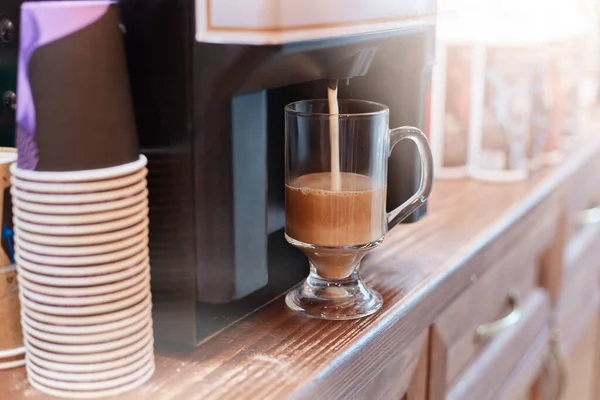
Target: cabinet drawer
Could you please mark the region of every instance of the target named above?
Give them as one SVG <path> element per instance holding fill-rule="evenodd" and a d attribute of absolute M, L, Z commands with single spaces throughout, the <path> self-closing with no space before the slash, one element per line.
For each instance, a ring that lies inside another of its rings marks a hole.
<path fill-rule="evenodd" d="M 544 290 L 536 289 L 527 298 L 521 307 L 521 317 L 515 325 L 503 331 L 489 341 L 485 348 L 455 380 L 447 389 L 445 399 L 452 400 L 480 400 L 493 399 L 496 392 L 501 389 L 502 384 L 507 380 L 511 372 L 518 364 L 520 360 L 542 332 L 547 325 L 549 313 L 549 299 L 547 294 Z"/>
<path fill-rule="evenodd" d="M 556 310 L 555 321 L 555 325 L 559 331 L 567 348 L 569 348 L 576 342 L 589 319 L 589 315 L 595 314 L 600 300 L 599 284 L 600 264 L 600 258 L 598 253 L 600 252 L 600 243 L 593 246 L 589 247 L 580 259 L 583 262 L 587 263 L 588 268 L 582 269 L 571 279 L 565 287 Z"/>
<path fill-rule="evenodd" d="M 530 346 L 524 355 L 502 385 L 494 399 L 501 400 L 530 399 L 534 397 L 534 391 L 539 388 L 535 386 L 545 383 L 543 380 L 545 371 L 544 364 L 548 356 L 549 346 L 549 328 L 543 327 L 542 331 Z"/>
<path fill-rule="evenodd" d="M 586 221 L 590 222 L 593 220 L 600 222 L 600 180 L 596 172 L 600 170 L 600 157 L 594 157 L 570 179 L 566 193 L 568 224 L 567 229 L 568 237 L 573 236 L 582 226 Z"/>
<path fill-rule="evenodd" d="M 398 400 L 402 399 L 411 400 L 425 400 L 426 391 L 425 387 L 426 381 L 428 354 L 428 332 L 423 332 L 419 337 L 412 342 L 403 352 L 399 354 L 390 362 L 368 383 L 353 397 L 353 400 Z"/>
<path fill-rule="evenodd" d="M 436 379 L 440 379 L 445 387 L 449 387 L 458 376 L 469 364 L 489 343 L 485 341 L 478 340 L 475 333 L 478 327 L 500 319 L 511 311 L 509 296 L 512 292 L 517 292 L 521 302 L 529 296 L 537 287 L 537 280 L 535 264 L 532 259 L 525 263 L 521 260 L 512 260 L 503 265 L 498 265 L 488 272 L 477 282 L 464 291 L 454 302 L 443 311 L 434 324 L 432 334 L 432 367 Z M 441 393 L 431 399 L 442 399 Z"/>
<path fill-rule="evenodd" d="M 595 272 L 600 266 L 600 224 L 589 224 L 591 225 L 582 226 L 574 235 L 570 237 L 566 245 L 563 258 L 562 290 L 561 297 L 565 295 L 564 291 L 570 286 L 570 282 L 577 276 L 583 273 L 591 274 L 593 269 Z"/>
<path fill-rule="evenodd" d="M 461 375 L 475 363 L 478 359 L 497 339 L 483 340 L 476 333 L 479 327 L 501 319 L 510 313 L 513 306 L 510 299 L 511 293 L 517 293 L 521 305 L 529 301 L 531 295 L 539 293 L 537 264 L 539 256 L 552 239 L 553 232 L 546 228 L 546 232 L 538 232 L 537 227 L 529 232 L 523 232 L 520 240 L 478 280 L 457 297 L 437 318 L 432 328 L 430 392 L 430 400 L 443 399 L 451 388 L 461 379 Z M 531 235 L 535 235 L 535 245 L 531 244 Z M 508 327 L 506 331 L 513 331 L 515 327 Z M 538 331 L 532 333 L 537 336 Z"/>
<path fill-rule="evenodd" d="M 600 220 L 596 223 L 582 224 L 575 230 L 569 234 L 569 219 L 565 212 L 558 218 L 558 228 L 553 244 L 544 255 L 542 262 L 542 269 L 541 280 L 551 294 L 553 304 L 558 304 L 564 297 L 574 295 L 565 293 L 579 274 L 592 274 L 591 270 L 597 270 L 600 266 Z"/>

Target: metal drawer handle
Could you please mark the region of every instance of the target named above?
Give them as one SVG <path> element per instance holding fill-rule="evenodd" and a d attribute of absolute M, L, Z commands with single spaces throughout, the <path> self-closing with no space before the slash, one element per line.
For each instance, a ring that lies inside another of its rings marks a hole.
<path fill-rule="evenodd" d="M 600 223 L 600 206 L 598 206 L 586 210 L 581 212 L 579 217 L 581 225 L 587 225 L 596 224 Z"/>
<path fill-rule="evenodd" d="M 478 326 L 475 332 L 476 340 L 480 342 L 485 342 L 493 338 L 506 329 L 516 325 L 522 317 L 522 312 L 519 305 L 519 295 L 517 290 L 511 290 L 508 294 L 509 303 L 512 309 L 511 312 L 504 317 L 491 323 Z"/>

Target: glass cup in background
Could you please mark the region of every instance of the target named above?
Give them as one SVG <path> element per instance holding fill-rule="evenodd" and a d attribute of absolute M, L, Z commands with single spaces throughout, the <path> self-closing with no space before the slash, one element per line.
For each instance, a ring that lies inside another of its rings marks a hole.
<path fill-rule="evenodd" d="M 382 305 L 382 296 L 362 283 L 359 274 L 360 262 L 367 252 L 381 244 L 388 230 L 403 220 L 419 207 L 428 198 L 432 184 L 432 154 L 425 135 L 417 128 L 405 127 L 389 130 L 389 110 L 387 106 L 373 102 L 356 100 L 339 100 L 339 116 L 330 116 L 328 101 L 324 99 L 295 102 L 285 107 L 286 135 L 286 212 L 285 235 L 288 242 L 305 253 L 310 262 L 310 273 L 307 279 L 287 294 L 285 303 L 292 309 L 310 317 L 339 320 L 360 318 L 376 312 Z M 387 171 L 388 159 L 394 146 L 402 139 L 410 139 L 416 144 L 422 161 L 421 185 L 417 193 L 391 213 L 386 213 Z M 334 190 L 336 180 L 332 173 L 330 129 L 330 118 L 339 118 L 339 190 Z"/>

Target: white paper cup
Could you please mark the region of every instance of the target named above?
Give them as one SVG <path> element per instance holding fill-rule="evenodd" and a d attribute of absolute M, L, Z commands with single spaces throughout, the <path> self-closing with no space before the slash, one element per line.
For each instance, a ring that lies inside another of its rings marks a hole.
<path fill-rule="evenodd" d="M 20 359 L 16 359 L 11 361 L 0 361 L 0 370 L 4 370 L 11 369 L 19 367 L 24 366 L 26 362 L 24 358 Z"/>
<path fill-rule="evenodd" d="M 36 381 L 46 386 L 51 387 L 56 389 L 76 391 L 93 391 L 111 389 L 119 387 L 137 380 L 143 376 L 148 372 L 154 369 L 154 363 L 151 361 L 137 370 L 129 374 L 120 377 L 107 380 L 84 382 L 68 382 L 46 378 L 37 373 L 36 371 L 31 369 L 31 363 L 27 363 L 27 369 L 28 373 L 34 373 Z"/>
<path fill-rule="evenodd" d="M 114 221 L 103 223 L 83 225 L 68 225 L 64 226 L 44 225 L 34 223 L 30 223 L 22 220 L 15 215 L 13 218 L 14 224 L 19 230 L 42 235 L 63 236 L 92 235 L 117 231 L 123 229 L 131 227 L 143 221 L 148 215 L 148 209 L 146 208 L 134 215 L 126 218 Z"/>
<path fill-rule="evenodd" d="M 44 285 L 32 282 L 22 276 L 19 277 L 19 285 L 33 292 L 46 295 L 66 298 L 79 297 L 83 302 L 86 297 L 95 297 L 122 291 L 135 286 L 142 282 L 150 279 L 150 273 L 149 269 L 145 269 L 139 274 L 119 282 L 114 282 L 97 286 L 81 287 L 61 287 Z"/>
<path fill-rule="evenodd" d="M 151 302 L 151 296 L 149 292 L 147 296 L 143 301 L 139 303 L 120 310 L 104 314 L 83 316 L 64 316 L 50 315 L 46 313 L 37 311 L 29 307 L 30 302 L 26 298 L 22 298 L 22 304 L 23 312 L 31 318 L 44 323 L 57 325 L 74 326 L 85 326 L 105 324 L 122 320 L 128 318 L 145 309 Z"/>
<path fill-rule="evenodd" d="M 12 147 L 0 147 L 0 164 L 11 164 L 17 161 L 18 156 L 17 151 L 17 149 Z"/>
<path fill-rule="evenodd" d="M 20 347 L 11 349 L 4 350 L 0 350 L 0 359 L 6 358 L 10 358 L 22 355 L 26 354 L 25 353 L 25 348 L 23 347 Z"/>
<path fill-rule="evenodd" d="M 26 301 L 27 309 L 54 316 L 63 316 L 84 317 L 99 316 L 124 310 L 144 300 L 150 293 L 150 287 L 148 284 L 133 296 L 110 303 L 85 306 L 74 306 L 70 307 L 66 306 L 51 306 L 39 303 L 27 297 L 24 293 L 20 293 L 22 301 Z"/>
<path fill-rule="evenodd" d="M 122 260 L 129 259 L 134 256 L 143 253 L 147 250 L 149 241 L 148 237 L 142 237 L 141 241 L 128 248 L 114 252 L 102 254 L 83 256 L 62 257 L 41 255 L 31 252 L 19 244 L 16 245 L 16 251 L 21 260 L 25 260 L 36 263 L 41 265 L 73 267 L 81 267 L 89 265 L 102 265 L 116 262 Z"/>
<path fill-rule="evenodd" d="M 51 352 L 61 354 L 67 354 L 80 355 L 87 354 L 94 355 L 126 347 L 147 337 L 152 334 L 152 323 L 147 321 L 145 325 L 138 331 L 128 336 L 117 339 L 99 343 L 87 344 L 58 344 L 39 339 L 30 334 L 28 330 L 25 330 L 25 334 L 29 343 L 38 348 Z"/>
<path fill-rule="evenodd" d="M 11 193 L 14 198 L 20 199 L 28 202 L 46 204 L 69 204 L 67 205 L 83 204 L 100 203 L 110 201 L 120 200 L 137 194 L 144 190 L 147 186 L 146 179 L 127 187 L 115 190 L 91 193 L 79 194 L 43 194 L 23 191 L 15 187 L 11 187 Z"/>
<path fill-rule="evenodd" d="M 113 221 L 126 218 L 148 209 L 148 200 L 144 199 L 138 203 L 126 208 L 104 212 L 78 215 L 50 215 L 33 213 L 20 209 L 21 204 L 19 199 L 14 199 L 13 204 L 13 215 L 24 221 L 31 223 L 36 223 L 46 225 L 83 225 L 101 223 Z"/>
<path fill-rule="evenodd" d="M 139 387 L 148 381 L 152 376 L 154 372 L 154 367 L 140 378 L 128 384 L 113 389 L 101 390 L 90 392 L 82 392 L 64 391 L 51 388 L 39 383 L 36 379 L 37 375 L 31 375 L 29 382 L 31 386 L 41 392 L 51 396 L 76 399 L 92 399 L 116 396 L 127 392 Z"/>
<path fill-rule="evenodd" d="M 117 272 L 123 270 L 131 268 L 147 260 L 150 253 L 146 245 L 140 252 L 129 258 L 115 262 L 100 265 L 76 267 L 71 266 L 63 267 L 50 267 L 31 262 L 22 258 L 18 252 L 15 256 L 19 274 L 21 269 L 26 269 L 33 273 L 64 278 L 67 277 L 83 277 L 100 276 Z"/>
<path fill-rule="evenodd" d="M 57 353 L 38 348 L 29 341 L 29 337 L 26 338 L 25 342 L 27 353 L 31 352 L 40 358 L 50 361 L 77 364 L 86 364 L 99 363 L 108 361 L 112 361 L 131 355 L 147 345 L 152 340 L 152 330 L 145 337 L 140 340 L 134 342 L 129 346 L 124 347 L 114 350 L 104 352 L 89 354 L 71 354 Z"/>
<path fill-rule="evenodd" d="M 27 325 L 32 327 L 41 332 L 52 334 L 70 336 L 87 336 L 91 337 L 94 335 L 108 333 L 124 329 L 131 325 L 150 317 L 152 314 L 152 309 L 151 304 L 143 304 L 135 306 L 135 313 L 128 317 L 112 322 L 94 325 L 80 326 L 59 325 L 41 322 L 34 319 L 26 313 L 21 313 L 23 319 Z"/>
<path fill-rule="evenodd" d="M 30 383 L 34 388 L 52 396 L 79 399 L 97 398 L 114 396 L 131 390 L 141 385 L 151 378 L 155 369 L 153 362 L 141 369 L 125 377 L 119 378 L 112 380 L 86 383 L 66 382 L 56 381 L 41 377 L 29 368 L 27 368 Z"/>
<path fill-rule="evenodd" d="M 15 368 L 25 365 L 25 358 L 16 358 L 25 354 L 25 347 L 21 346 L 16 348 L 0 350 L 0 370 L 3 370 Z M 10 361 L 3 361 L 7 359 Z M 0 154 L 0 158 L 3 156 Z"/>
<path fill-rule="evenodd" d="M 124 229 L 99 234 L 89 235 L 55 236 L 51 235 L 33 233 L 20 229 L 18 225 L 14 227 L 16 235 L 24 238 L 30 242 L 42 245 L 51 246 L 78 246 L 99 245 L 127 239 L 137 234 L 145 229 L 149 226 L 149 220 L 147 217 L 138 223 Z"/>
<path fill-rule="evenodd" d="M 11 165 L 11 174 L 23 180 L 38 182 L 62 182 L 66 183 L 73 182 L 86 182 L 91 181 L 112 179 L 124 176 L 129 175 L 147 166 L 147 158 L 141 154 L 138 160 L 130 163 L 112 167 L 99 169 L 79 171 L 66 171 L 62 172 L 48 171 L 36 171 L 19 169 L 16 164 Z"/>
<path fill-rule="evenodd" d="M 102 373 L 125 367 L 141 359 L 148 357 L 148 355 L 153 355 L 154 345 L 152 340 L 140 349 L 130 355 L 111 361 L 89 364 L 78 364 L 49 361 L 39 357 L 32 352 L 28 353 L 28 358 L 32 360 L 35 364 L 52 371 L 70 373 Z"/>
<path fill-rule="evenodd" d="M 148 326 L 152 324 L 151 314 L 149 313 L 145 317 L 121 329 L 96 334 L 86 335 L 77 335 L 55 334 L 45 332 L 37 329 L 29 323 L 33 320 L 23 318 L 23 329 L 32 337 L 50 343 L 68 345 L 88 345 L 108 342 L 122 339 L 141 331 Z"/>
<path fill-rule="evenodd" d="M 121 177 L 104 180 L 72 183 L 66 182 L 55 183 L 47 182 L 37 182 L 22 180 L 15 176 L 11 180 L 12 185 L 18 189 L 27 192 L 45 194 L 78 194 L 95 192 L 110 191 L 130 186 L 141 181 L 145 180 L 148 173 L 148 169 L 144 168 L 129 175 Z"/>
<path fill-rule="evenodd" d="M 106 304 L 128 298 L 134 295 L 144 289 L 150 287 L 150 277 L 148 276 L 135 285 L 128 288 L 101 295 L 93 296 L 78 296 L 74 297 L 52 296 L 38 293 L 29 289 L 28 284 L 20 284 L 20 291 L 28 298 L 41 304 L 56 306 L 78 307 L 91 305 Z"/>
<path fill-rule="evenodd" d="M 19 276 L 32 282 L 60 287 L 75 288 L 80 288 L 108 284 L 114 282 L 120 282 L 137 275 L 144 271 L 149 270 L 149 260 L 147 257 L 144 261 L 132 267 L 111 273 L 107 273 L 99 275 L 78 277 L 52 276 L 41 274 L 34 271 L 30 271 L 17 265 Z"/>
<path fill-rule="evenodd" d="M 117 200 L 97 203 L 75 205 L 55 204 L 49 204 L 31 203 L 21 199 L 14 198 L 12 202 L 17 201 L 19 205 L 19 209 L 34 213 L 49 215 L 81 215 L 123 209 L 137 204 L 148 197 L 148 189 L 144 190 L 132 196 Z"/>
<path fill-rule="evenodd" d="M 37 244 L 28 240 L 28 234 L 25 232 L 18 232 L 15 237 L 19 247 L 31 253 L 35 253 L 40 255 L 69 257 L 78 256 L 88 256 L 111 253 L 132 247 L 137 243 L 141 242 L 150 235 L 147 228 L 141 232 L 132 237 L 105 244 L 90 246 L 46 246 Z"/>
<path fill-rule="evenodd" d="M 28 362 L 31 370 L 38 375 L 47 378 L 67 382 L 88 382 L 108 380 L 130 375 L 137 370 L 153 362 L 154 358 L 152 353 L 149 352 L 140 358 L 127 365 L 114 369 L 99 372 L 85 373 L 62 372 L 54 369 L 41 366 L 36 363 L 34 359 L 30 358 Z"/>

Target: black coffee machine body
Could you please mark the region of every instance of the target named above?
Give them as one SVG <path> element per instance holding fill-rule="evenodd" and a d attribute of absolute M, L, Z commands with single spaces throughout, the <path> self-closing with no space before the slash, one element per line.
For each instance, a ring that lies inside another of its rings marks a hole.
<path fill-rule="evenodd" d="M 283 234 L 284 212 L 284 105 L 295 100 L 326 97 L 328 79 L 340 79 L 340 98 L 369 99 L 390 106 L 390 126 L 412 125 L 423 128 L 434 54 L 435 2 L 428 0 L 371 0 L 370 11 L 379 10 L 380 14 L 362 18 L 366 2 L 333 0 L 309 1 L 313 8 L 298 15 L 298 7 L 286 0 L 272 0 L 267 15 L 271 19 L 262 26 L 258 12 L 251 12 L 252 3 L 265 5 L 258 1 L 241 2 L 200 0 L 121 0 L 134 98 L 142 151 L 149 159 L 152 282 L 156 339 L 159 344 L 196 345 L 199 341 L 276 298 L 305 277 L 309 268 L 305 257 L 286 243 Z M 417 150 L 408 144 L 397 146 L 390 160 L 388 209 L 394 208 L 417 191 L 421 173 Z M 355 15 L 345 9 L 342 21 L 329 22 L 318 4 L 326 4 L 331 16 L 332 3 L 358 7 Z M 421 209 L 406 222 L 416 221 L 426 212 Z"/>
<path fill-rule="evenodd" d="M 0 147 L 15 147 L 15 120 L 16 98 L 16 83 L 18 54 L 19 34 L 20 12 L 20 0 L 0 0 Z"/>

